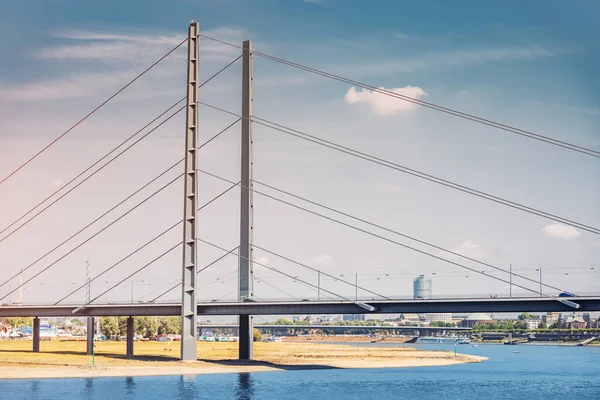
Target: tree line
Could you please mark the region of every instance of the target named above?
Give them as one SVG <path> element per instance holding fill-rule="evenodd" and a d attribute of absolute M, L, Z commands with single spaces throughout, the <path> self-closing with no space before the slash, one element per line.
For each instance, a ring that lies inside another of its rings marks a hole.
<path fill-rule="evenodd" d="M 181 332 L 181 317 L 171 316 L 173 317 L 157 317 L 143 316 L 134 318 L 134 331 L 135 335 L 139 335 L 149 339 L 153 338 L 158 334 L 166 335 L 171 334 L 179 335 Z M 125 336 L 127 333 L 127 317 L 102 317 L 99 322 L 100 328 L 100 332 L 107 337 L 116 336 Z"/>

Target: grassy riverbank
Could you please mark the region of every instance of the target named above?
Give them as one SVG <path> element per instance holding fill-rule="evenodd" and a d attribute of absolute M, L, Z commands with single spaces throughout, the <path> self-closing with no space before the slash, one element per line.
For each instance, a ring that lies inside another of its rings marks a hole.
<path fill-rule="evenodd" d="M 92 367 L 92 357 L 85 355 L 85 342 L 41 342 L 41 353 L 31 353 L 31 342 L 21 341 L 2 341 L 0 345 L 0 378 L 33 378 L 154 375 L 254 372 L 299 369 L 336 368 L 375 368 L 398 367 L 436 366 L 473 362 L 481 362 L 484 358 L 458 354 L 455 358 L 452 352 L 432 351 L 421 351 L 410 348 L 379 348 L 309 343 L 255 343 L 255 361 L 241 362 L 237 360 L 237 343 L 198 343 L 198 362 L 184 363 L 179 361 L 179 343 L 135 342 L 135 356 L 130 359 L 125 356 L 125 342 L 96 342 L 94 365 Z"/>

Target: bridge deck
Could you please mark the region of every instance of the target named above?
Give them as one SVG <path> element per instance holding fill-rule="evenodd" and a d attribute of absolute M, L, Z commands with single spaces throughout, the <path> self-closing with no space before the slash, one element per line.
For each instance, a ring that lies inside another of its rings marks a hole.
<path fill-rule="evenodd" d="M 496 299 L 454 299 L 369 301 L 363 303 L 377 308 L 374 313 L 425 313 L 522 312 L 550 312 L 575 311 L 576 309 L 560 302 L 558 298 L 524 298 Z M 26 317 L 30 316 L 47 317 L 86 316 L 175 316 L 181 314 L 181 305 L 176 303 L 168 304 L 138 303 L 140 304 L 124 304 L 90 305 L 76 311 L 78 305 L 22 305 L 0 306 L 0 317 Z M 354 302 L 342 301 L 335 302 L 329 301 L 311 302 L 263 302 L 241 303 L 198 303 L 198 315 L 278 315 L 301 314 L 371 314 Z M 569 301 L 580 305 L 579 311 L 600 311 L 600 296 L 594 297 L 581 297 L 569 298 Z"/>

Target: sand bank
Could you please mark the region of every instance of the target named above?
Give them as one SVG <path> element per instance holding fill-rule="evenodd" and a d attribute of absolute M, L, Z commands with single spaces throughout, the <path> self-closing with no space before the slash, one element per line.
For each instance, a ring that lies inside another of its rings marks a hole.
<path fill-rule="evenodd" d="M 453 353 L 440 351 L 422 351 L 409 348 L 380 348 L 323 344 L 301 343 L 255 343 L 255 361 L 249 362 L 236 361 L 237 343 L 199 343 L 198 349 L 199 361 L 188 363 L 178 361 L 179 348 L 178 343 L 167 344 L 154 342 L 141 342 L 135 344 L 136 357 L 129 359 L 124 356 L 125 343 L 98 343 L 96 347 L 95 366 L 91 365 L 91 357 L 81 353 L 85 351 L 85 343 L 42 343 L 42 352 L 33 354 L 30 350 L 31 342 L 0 342 L 0 378 L 8 379 L 31 378 L 48 378 L 175 375 L 227 373 L 343 368 L 396 368 L 450 365 L 483 361 L 486 358 L 459 354 L 455 358 Z"/>

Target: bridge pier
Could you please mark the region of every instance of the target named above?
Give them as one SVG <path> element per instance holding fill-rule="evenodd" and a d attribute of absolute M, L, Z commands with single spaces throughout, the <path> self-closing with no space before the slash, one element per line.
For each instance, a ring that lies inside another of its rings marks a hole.
<path fill-rule="evenodd" d="M 253 331 L 252 316 L 245 314 L 247 315 L 239 315 L 239 360 L 253 360 Z"/>
<path fill-rule="evenodd" d="M 39 317 L 34 317 L 33 322 L 33 335 L 32 339 L 33 343 L 33 352 L 40 352 L 40 321 Z"/>
<path fill-rule="evenodd" d="M 88 317 L 87 320 L 86 347 L 86 354 L 88 355 L 92 355 L 94 350 L 94 345 L 95 323 L 95 318 L 93 317 Z"/>
<path fill-rule="evenodd" d="M 133 357 L 134 353 L 134 319 L 131 315 L 127 319 L 127 328 L 126 349 L 126 355 L 129 357 Z"/>

